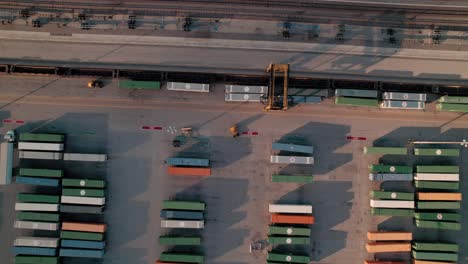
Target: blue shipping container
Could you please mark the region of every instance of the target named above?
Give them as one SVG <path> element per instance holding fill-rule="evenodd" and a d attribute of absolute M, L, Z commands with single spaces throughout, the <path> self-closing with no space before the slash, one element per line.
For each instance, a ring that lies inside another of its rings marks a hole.
<path fill-rule="evenodd" d="M 78 240 L 62 239 L 61 242 L 61 247 L 68 248 L 78 248 L 97 249 L 104 249 L 106 244 L 105 243 L 104 241 L 94 241 Z"/>
<path fill-rule="evenodd" d="M 167 162 L 169 165 L 178 166 L 189 166 L 204 167 L 208 167 L 209 165 L 209 161 L 208 159 L 190 158 L 169 158 L 168 157 Z"/>
<path fill-rule="evenodd" d="M 193 211 L 183 211 L 167 210 L 163 210 L 160 212 L 160 216 L 163 218 L 182 219 L 204 220 L 203 216 L 203 212 Z"/>
<path fill-rule="evenodd" d="M 17 246 L 12 248 L 15 255 L 29 255 L 48 256 L 55 256 L 56 254 L 56 248 L 33 247 L 27 247 Z"/>
<path fill-rule="evenodd" d="M 300 153 L 313 154 L 314 148 L 311 146 L 301 145 L 291 144 L 277 143 L 273 143 L 272 145 L 272 149 L 274 150 L 285 151 L 296 152 Z"/>
<path fill-rule="evenodd" d="M 17 176 L 16 179 L 16 183 L 23 184 L 39 185 L 43 186 L 47 186 L 58 187 L 59 185 L 59 180 L 57 179 L 51 179 L 45 178 L 33 177 Z"/>
<path fill-rule="evenodd" d="M 65 249 L 61 248 L 60 251 L 59 255 L 63 257 L 74 257 L 93 258 L 103 258 L 104 254 L 104 250 L 93 250 L 73 249 Z"/>

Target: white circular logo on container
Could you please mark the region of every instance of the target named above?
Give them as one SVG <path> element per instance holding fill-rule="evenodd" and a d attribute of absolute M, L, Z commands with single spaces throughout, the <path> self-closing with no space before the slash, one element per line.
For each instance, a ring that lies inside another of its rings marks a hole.
<path fill-rule="evenodd" d="M 291 244 L 292 243 L 292 239 L 291 238 L 287 238 L 286 241 L 287 244 Z"/>
<path fill-rule="evenodd" d="M 80 190 L 80 195 L 82 196 L 86 195 L 86 191 L 84 190 Z"/>
<path fill-rule="evenodd" d="M 285 259 L 286 261 L 291 262 L 292 258 L 291 256 L 287 256 Z"/>
<path fill-rule="evenodd" d="M 37 223 L 33 223 L 33 225 L 32 225 L 34 229 L 38 228 L 38 224 Z"/>
<path fill-rule="evenodd" d="M 394 191 L 392 194 L 391 192 L 391 198 L 395 199 L 396 197 L 397 199 L 397 195 Z"/>
<path fill-rule="evenodd" d="M 185 89 L 190 89 L 190 84 L 186 83 L 185 85 Z"/>
<path fill-rule="evenodd" d="M 81 185 L 79 186 L 85 186 L 86 184 L 87 183 L 83 180 L 81 180 L 79 184 Z"/>
<path fill-rule="evenodd" d="M 291 163 L 294 163 L 295 162 L 295 158 L 293 157 L 291 157 L 290 160 Z"/>
<path fill-rule="evenodd" d="M 396 170 L 394 166 L 390 166 L 389 170 L 392 172 L 396 172 L 394 171 Z"/>
<path fill-rule="evenodd" d="M 404 99 L 408 99 L 409 95 L 408 94 L 404 94 L 403 97 Z"/>
<path fill-rule="evenodd" d="M 250 88 L 249 86 L 245 86 L 244 89 L 245 92 L 249 92 Z"/>
<path fill-rule="evenodd" d="M 437 155 L 441 155 L 442 154 L 442 150 L 438 149 L 437 148 L 436 153 Z"/>
<path fill-rule="evenodd" d="M 249 95 L 247 94 L 246 94 L 242 97 L 244 97 L 244 100 L 248 100 L 249 99 Z"/>
<path fill-rule="evenodd" d="M 443 217 L 443 215 L 439 213 L 438 213 L 436 217 L 437 217 L 438 220 L 441 220 Z"/>
<path fill-rule="evenodd" d="M 402 102 L 402 107 L 407 107 L 407 102 Z"/>
<path fill-rule="evenodd" d="M 291 228 L 287 228 L 286 233 L 288 234 L 292 234 L 293 233 L 293 229 Z"/>

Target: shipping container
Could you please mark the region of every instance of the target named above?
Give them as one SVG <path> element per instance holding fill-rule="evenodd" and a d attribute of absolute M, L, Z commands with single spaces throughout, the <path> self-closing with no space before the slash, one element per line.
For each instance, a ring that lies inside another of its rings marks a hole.
<path fill-rule="evenodd" d="M 211 174 L 211 169 L 209 168 L 204 168 L 196 167 L 198 168 L 192 167 L 181 167 L 169 166 L 167 170 L 167 171 L 169 175 L 182 176 L 210 176 Z"/>
<path fill-rule="evenodd" d="M 61 216 L 57 213 L 47 213 L 27 212 L 21 211 L 17 213 L 17 217 L 19 220 L 28 221 L 36 221 L 55 222 L 59 222 Z"/>
<path fill-rule="evenodd" d="M 209 91 L 210 86 L 209 84 L 193 83 L 172 82 L 167 82 L 166 85 L 167 90 L 175 91 L 179 91 L 198 92 L 204 92 L 208 93 L 210 90 Z"/>
<path fill-rule="evenodd" d="M 74 161 L 93 162 L 105 162 L 107 159 L 107 155 L 105 154 L 97 154 L 77 153 L 64 153 L 63 155 L 63 159 L 69 161 Z"/>
<path fill-rule="evenodd" d="M 19 158 L 22 159 L 35 159 L 54 160 L 62 160 L 63 158 L 63 153 L 59 152 L 49 152 L 31 151 L 19 151 Z"/>
<path fill-rule="evenodd" d="M 77 204 L 96 205 L 104 205 L 105 203 L 105 197 L 86 197 L 70 196 L 66 196 L 62 195 L 61 198 L 61 202 L 64 204 Z"/>
<path fill-rule="evenodd" d="M 63 239 L 59 242 L 61 242 L 61 247 L 64 248 L 76 248 L 95 249 L 104 249 L 106 245 L 106 242 L 102 241 L 95 241 L 79 240 L 67 239 Z"/>
<path fill-rule="evenodd" d="M 409 101 L 395 101 L 385 100 L 380 104 L 380 108 L 385 109 L 400 109 L 419 110 L 423 110 L 425 107 L 425 103 L 423 102 Z"/>
<path fill-rule="evenodd" d="M 168 158 L 166 161 L 167 164 L 174 166 L 182 166 L 201 167 L 209 167 L 209 159 L 195 158 L 185 158 L 179 157 L 177 158 Z"/>
<path fill-rule="evenodd" d="M 460 223 L 452 222 L 436 221 L 432 221 L 420 220 L 416 219 L 415 222 L 416 222 L 416 226 L 420 228 L 440 229 L 443 230 L 453 230 L 457 231 L 461 230 L 461 225 Z"/>
<path fill-rule="evenodd" d="M 370 197 L 376 199 L 380 199 L 387 200 L 385 199 L 392 200 L 414 200 L 414 193 L 402 192 L 379 191 L 378 191 L 370 191 Z"/>
<path fill-rule="evenodd" d="M 366 249 L 368 253 L 376 253 L 395 252 L 410 252 L 411 250 L 411 243 L 407 242 L 369 242 L 371 243 L 366 243 Z"/>
<path fill-rule="evenodd" d="M 204 227 L 204 221 L 202 220 L 198 221 L 192 220 L 161 220 L 161 227 L 166 228 L 178 228 L 197 229 L 203 229 Z"/>
<path fill-rule="evenodd" d="M 378 100 L 376 99 L 366 99 L 360 98 L 342 97 L 336 97 L 335 100 L 335 104 L 340 105 L 356 106 L 369 107 L 377 107 L 378 105 Z"/>
<path fill-rule="evenodd" d="M 377 164 L 371 164 L 373 165 L 369 165 L 369 172 L 374 173 L 394 173 L 409 174 L 413 173 L 413 168 L 410 166 L 389 165 Z"/>
<path fill-rule="evenodd" d="M 468 97 L 458 96 L 446 96 L 448 95 L 440 97 L 438 101 L 441 103 L 459 104 L 468 104 Z"/>
<path fill-rule="evenodd" d="M 344 96 L 353 97 L 372 98 L 377 98 L 378 96 L 378 91 L 376 90 L 367 90 L 347 89 L 336 89 L 335 92 L 335 96 Z"/>
<path fill-rule="evenodd" d="M 374 181 L 413 181 L 413 174 L 403 174 L 383 173 L 370 173 L 369 176 L 369 180 Z"/>
<path fill-rule="evenodd" d="M 55 256 L 56 254 L 57 249 L 55 248 L 32 247 L 31 247 L 15 246 L 13 248 L 14 255 L 25 255 L 44 256 Z"/>
<path fill-rule="evenodd" d="M 14 246 L 35 247 L 56 248 L 59 246 L 58 243 L 59 239 L 57 238 L 43 237 L 17 237 L 14 241 Z"/>
<path fill-rule="evenodd" d="M 310 237 L 300 237 L 276 236 L 268 236 L 267 240 L 269 244 L 276 245 L 282 244 L 301 245 L 309 245 L 310 243 Z"/>
<path fill-rule="evenodd" d="M 459 149 L 444 149 L 426 148 L 415 148 L 414 150 L 414 154 L 418 156 L 454 156 L 458 157 L 460 154 L 460 153 Z"/>
<path fill-rule="evenodd" d="M 414 179 L 417 181 L 450 181 L 455 182 L 459 181 L 459 174 L 450 174 L 430 173 L 415 173 L 414 175 Z"/>
<path fill-rule="evenodd" d="M 407 262 L 399 261 L 385 261 L 381 260 L 383 261 L 377 260 L 368 260 L 364 261 L 364 264 L 407 264 Z"/>
<path fill-rule="evenodd" d="M 103 189 L 89 189 L 67 188 L 63 188 L 62 191 L 62 195 L 69 196 L 75 196 L 94 197 L 105 197 L 105 190 Z"/>
<path fill-rule="evenodd" d="M 185 237 L 165 236 L 160 236 L 159 239 L 159 244 L 162 245 L 187 245 L 200 246 L 201 244 L 201 237 Z"/>
<path fill-rule="evenodd" d="M 415 250 L 420 251 L 433 251 L 452 252 L 458 252 L 459 248 L 458 244 L 446 243 L 437 243 L 417 242 L 413 242 L 412 248 Z"/>
<path fill-rule="evenodd" d="M 64 144 L 60 143 L 46 143 L 26 142 L 19 142 L 18 145 L 18 149 L 21 150 L 30 150 L 49 151 L 63 151 L 64 147 Z"/>
<path fill-rule="evenodd" d="M 43 186 L 58 187 L 60 183 L 61 182 L 57 179 L 40 178 L 36 177 L 32 177 L 16 176 L 15 178 L 15 182 L 19 184 L 23 184 L 36 185 Z"/>
<path fill-rule="evenodd" d="M 420 209 L 460 209 L 461 205 L 461 203 L 459 202 L 433 202 L 435 201 L 426 202 L 418 201 L 417 204 L 417 208 Z"/>
<path fill-rule="evenodd" d="M 436 109 L 439 111 L 444 111 L 459 112 L 464 113 L 468 112 L 468 104 L 463 104 L 445 103 L 438 103 L 440 104 L 436 104 Z"/>
<path fill-rule="evenodd" d="M 427 95 L 422 93 L 409 93 L 391 92 L 384 92 L 382 95 L 382 99 L 387 100 L 393 100 L 412 101 L 418 101 L 425 102 L 427 99 Z"/>
<path fill-rule="evenodd" d="M 448 262 L 442 261 L 444 262 L 439 261 L 435 261 L 419 260 L 413 259 L 412 262 L 413 260 L 412 264 L 457 264 L 453 262 Z"/>
<path fill-rule="evenodd" d="M 415 208 L 415 204 L 414 201 L 403 201 L 383 200 L 376 200 L 370 199 L 370 206 L 374 208 L 400 208 L 411 209 Z"/>
<path fill-rule="evenodd" d="M 17 201 L 22 202 L 41 203 L 49 203 L 56 204 L 60 203 L 60 196 L 52 195 L 31 194 L 25 193 L 18 193 L 17 196 Z"/>
<path fill-rule="evenodd" d="M 16 202 L 15 205 L 15 211 L 44 211 L 55 212 L 59 211 L 59 205 L 57 204 L 37 203 L 26 203 Z"/>
<path fill-rule="evenodd" d="M 416 166 L 416 172 L 421 173 L 459 173 L 459 166 L 454 166 L 436 165 L 420 165 Z"/>
<path fill-rule="evenodd" d="M 58 257 L 44 256 L 15 256 L 15 264 L 59 264 L 59 259 Z"/>
<path fill-rule="evenodd" d="M 188 211 L 170 210 L 161 210 L 160 215 L 161 218 L 178 219 L 200 220 L 203 220 L 204 218 L 203 212 L 195 211 Z"/>
<path fill-rule="evenodd" d="M 300 214 L 312 214 L 312 209 L 313 209 L 311 205 L 307 205 L 287 204 L 269 204 L 269 212 L 272 213 L 290 213 L 295 214 L 293 213 Z"/>
<path fill-rule="evenodd" d="M 421 200 L 443 201 L 461 201 L 462 199 L 462 194 L 460 193 L 446 193 L 428 192 L 418 192 L 417 195 L 418 199 Z"/>
<path fill-rule="evenodd" d="M 59 143 L 64 142 L 65 138 L 65 136 L 60 134 L 44 134 L 24 133 L 20 133 L 19 137 L 19 141 L 41 142 L 54 142 Z"/>
<path fill-rule="evenodd" d="M 12 143 L 7 142 L 4 142 L 0 143 L 0 185 L 6 185 L 11 183 L 12 182 L 13 166 L 14 144 Z"/>
<path fill-rule="evenodd" d="M 61 248 L 59 252 L 59 256 L 64 257 L 71 257 L 90 258 L 103 258 L 104 254 L 104 250 L 78 249 L 69 249 Z"/>
<path fill-rule="evenodd" d="M 204 263 L 204 256 L 200 255 L 188 254 L 165 253 L 161 253 L 159 260 L 162 261 L 172 262 L 191 263 Z"/>
<path fill-rule="evenodd" d="M 78 187 L 97 188 L 105 188 L 105 181 L 103 180 L 99 180 L 81 179 L 63 179 L 62 182 L 62 186 L 67 187 Z"/>
<path fill-rule="evenodd" d="M 225 93 L 235 93 L 254 94 L 267 94 L 268 92 L 268 86 L 256 86 L 248 85 L 250 86 L 238 85 L 225 85 Z"/>
<path fill-rule="evenodd" d="M 60 205 L 60 212 L 65 213 L 73 213 L 92 214 L 102 214 L 104 211 L 104 207 L 102 206 L 97 206 L 77 205 L 62 205 L 64 204 Z"/>
<path fill-rule="evenodd" d="M 417 212 L 416 214 L 415 212 L 415 218 L 421 220 L 431 220 L 438 221 L 436 220 L 449 221 L 457 221 L 455 222 L 461 221 L 461 215 L 457 213 L 437 212 L 431 212 L 425 213 L 421 212 Z"/>
<path fill-rule="evenodd" d="M 310 215 L 287 214 L 278 214 L 274 213 L 272 214 L 271 215 L 271 223 L 276 224 L 303 224 L 305 225 L 314 224 L 314 217 Z"/>
<path fill-rule="evenodd" d="M 407 148 L 399 147 L 364 147 L 363 149 L 363 153 L 366 154 L 372 154 L 391 155 L 408 155 Z"/>
<path fill-rule="evenodd" d="M 161 83 L 158 81 L 144 81 L 126 80 L 119 80 L 119 88 L 132 89 L 136 89 L 155 90 L 160 90 L 161 86 Z"/>
<path fill-rule="evenodd" d="M 415 187 L 419 189 L 434 189 L 453 190 L 459 190 L 459 182 L 451 182 L 433 181 L 415 181 Z"/>
<path fill-rule="evenodd" d="M 14 227 L 20 229 L 24 229 L 43 230 L 54 231 L 58 230 L 59 226 L 59 224 L 58 223 L 44 222 L 24 221 L 15 221 L 14 223 Z"/>
<path fill-rule="evenodd" d="M 99 233 L 103 233 L 107 230 L 107 226 L 106 224 L 98 223 L 90 223 L 70 222 L 62 222 L 62 226 L 61 229 L 64 230 L 73 231 L 94 232 Z"/>
<path fill-rule="evenodd" d="M 294 95 L 301 96 L 305 96 L 324 97 L 329 97 L 329 90 L 327 89 L 320 89 L 300 88 L 288 88 L 288 96 L 296 96 Z"/>
<path fill-rule="evenodd" d="M 102 233 L 87 232 L 71 231 L 61 231 L 60 234 L 61 239 L 83 240 L 98 241 L 103 241 L 104 239 L 104 234 Z"/>
<path fill-rule="evenodd" d="M 288 164 L 298 164 L 313 165 L 314 163 L 314 157 L 294 156 L 287 156 L 271 155 L 271 157 L 270 159 L 271 163 Z"/>
<path fill-rule="evenodd" d="M 264 95 L 260 94 L 244 94 L 230 93 L 226 93 L 225 96 L 225 101 L 228 102 L 260 102 L 262 98 Z"/>
<path fill-rule="evenodd" d="M 311 261 L 310 260 L 309 256 L 296 255 L 286 254 L 282 254 L 278 253 L 268 252 L 267 261 L 273 261 L 291 263 L 302 263 L 307 264 Z"/>
<path fill-rule="evenodd" d="M 413 217 L 414 215 L 414 210 L 412 209 L 396 209 L 378 208 L 371 208 L 371 213 L 372 215 L 389 216 L 396 216 Z"/>
<path fill-rule="evenodd" d="M 292 144 L 278 143 L 274 142 L 276 143 L 272 143 L 272 148 L 273 150 L 282 151 L 294 152 L 299 153 L 312 154 L 314 153 L 314 149 L 312 146 L 302 145 Z"/>
<path fill-rule="evenodd" d="M 432 252 L 428 252 L 412 250 L 412 255 L 414 259 L 421 260 L 441 261 L 449 261 L 456 262 L 458 261 L 458 257 L 457 253 L 452 253 Z"/>
<path fill-rule="evenodd" d="M 367 231 L 367 236 L 368 240 L 373 241 L 411 241 L 413 238 L 412 232 L 394 231 L 369 231 L 368 233 Z"/>
<path fill-rule="evenodd" d="M 269 226 L 268 230 L 268 234 L 273 235 L 279 235 L 298 236 L 305 236 L 309 237 L 311 234 L 311 230 L 310 228 L 306 228 L 289 226 Z"/>
<path fill-rule="evenodd" d="M 295 104 L 310 103 L 318 103 L 322 102 L 322 97 L 318 96 L 309 96 L 296 95 L 292 96 L 288 96 L 288 100 L 292 100 L 291 104 Z"/>
<path fill-rule="evenodd" d="M 164 200 L 163 203 L 162 208 L 165 209 L 184 210 L 200 211 L 204 211 L 205 209 L 205 203 L 201 202 L 188 201 L 174 200 Z"/>
<path fill-rule="evenodd" d="M 40 177 L 59 178 L 63 177 L 63 171 L 61 170 L 41 169 L 27 168 L 20 168 L 19 171 L 19 176 Z"/>
<path fill-rule="evenodd" d="M 314 178 L 313 177 L 312 175 L 272 175 L 271 180 L 273 182 L 280 182 L 299 183 L 312 183 Z"/>

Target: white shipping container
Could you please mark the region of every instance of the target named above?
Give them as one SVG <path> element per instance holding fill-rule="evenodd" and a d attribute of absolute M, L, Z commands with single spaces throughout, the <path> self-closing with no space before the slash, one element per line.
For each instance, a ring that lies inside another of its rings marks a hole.
<path fill-rule="evenodd" d="M 79 204 L 98 205 L 104 205 L 105 203 L 105 197 L 89 197 L 69 196 L 61 196 L 61 203 L 64 204 Z"/>
<path fill-rule="evenodd" d="M 177 220 L 161 220 L 161 227 L 166 228 L 180 228 L 199 229 L 203 229 L 204 227 L 204 220 L 197 221 L 189 220 L 183 220 L 185 221 Z"/>
<path fill-rule="evenodd" d="M 228 93 L 235 93 L 254 94 L 264 94 L 268 93 L 268 86 L 252 86 L 232 85 L 225 85 L 225 92 Z"/>
<path fill-rule="evenodd" d="M 428 173 L 415 173 L 414 176 L 414 180 L 423 181 L 451 181 L 455 182 L 459 181 L 459 174 L 448 174 Z"/>
<path fill-rule="evenodd" d="M 209 84 L 192 83 L 172 82 L 167 82 L 167 90 L 178 91 L 200 92 L 209 92 Z"/>
<path fill-rule="evenodd" d="M 57 204 L 36 203 L 21 203 L 17 202 L 15 205 L 15 210 L 18 211 L 42 211 L 55 212 L 59 211 L 59 205 Z"/>
<path fill-rule="evenodd" d="M 409 93 L 389 92 L 384 92 L 382 96 L 383 99 L 386 100 L 394 100 L 413 101 L 420 101 L 425 102 L 427 97 L 427 95 L 425 94 L 413 93 Z"/>
<path fill-rule="evenodd" d="M 105 154 L 93 154 L 73 153 L 64 153 L 63 158 L 64 160 L 75 161 L 79 161 L 98 162 L 103 162 L 107 160 L 107 155 Z"/>
<path fill-rule="evenodd" d="M 59 226 L 57 223 L 47 222 L 43 222 L 25 221 L 16 221 L 14 222 L 14 226 L 15 228 L 24 229 L 45 230 L 54 231 L 58 230 Z"/>
<path fill-rule="evenodd" d="M 425 108 L 425 104 L 424 102 L 414 101 L 396 101 L 384 100 L 380 105 L 381 108 L 388 109 L 394 109 L 421 110 Z"/>
<path fill-rule="evenodd" d="M 314 159 L 313 157 L 295 156 L 285 156 L 271 155 L 271 163 L 291 164 L 314 164 Z"/>
<path fill-rule="evenodd" d="M 51 151 L 63 151 L 64 145 L 65 144 L 59 143 L 47 143 L 27 142 L 19 142 L 18 145 L 18 149 L 21 150 L 32 150 Z"/>
<path fill-rule="evenodd" d="M 288 213 L 307 214 L 312 214 L 312 209 L 313 209 L 311 205 L 303 205 L 283 204 L 269 204 L 269 212 L 272 213 Z"/>
<path fill-rule="evenodd" d="M 40 237 L 17 237 L 14 241 L 14 246 L 36 247 L 58 248 L 58 243 L 59 239 L 58 238 Z"/>
<path fill-rule="evenodd" d="M 405 201 L 385 200 L 372 200 L 371 198 L 370 202 L 370 206 L 373 208 L 411 208 L 409 209 L 415 208 L 415 204 L 414 201 Z"/>
<path fill-rule="evenodd" d="M 28 159 L 38 159 L 55 160 L 59 160 L 63 159 L 63 153 L 59 152 L 47 152 L 29 151 L 19 151 L 19 158 Z"/>
<path fill-rule="evenodd" d="M 228 93 L 226 94 L 225 95 L 225 101 L 232 102 L 260 102 L 261 100 L 262 94 L 240 94 L 232 93 Z"/>

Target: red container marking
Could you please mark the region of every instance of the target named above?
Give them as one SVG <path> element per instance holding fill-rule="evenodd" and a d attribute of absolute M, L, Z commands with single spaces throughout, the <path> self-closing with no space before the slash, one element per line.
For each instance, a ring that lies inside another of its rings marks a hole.
<path fill-rule="evenodd" d="M 258 135 L 260 133 L 256 132 L 252 132 L 252 135 Z"/>
<path fill-rule="evenodd" d="M 355 137 L 349 136 L 345 137 L 349 140 L 353 140 L 354 138 Z"/>
<path fill-rule="evenodd" d="M 367 138 L 365 137 L 359 137 L 356 139 L 361 140 L 367 140 Z"/>
<path fill-rule="evenodd" d="M 14 121 L 10 119 L 5 119 L 4 118 L 3 123 L 11 123 Z"/>
<path fill-rule="evenodd" d="M 142 126 L 141 129 L 150 129 L 152 127 L 148 126 Z"/>
<path fill-rule="evenodd" d="M 23 124 L 26 122 L 23 120 L 16 120 L 15 123 L 19 124 Z"/>
<path fill-rule="evenodd" d="M 154 126 L 153 129 L 156 130 L 162 130 L 162 127 L 158 126 Z"/>

